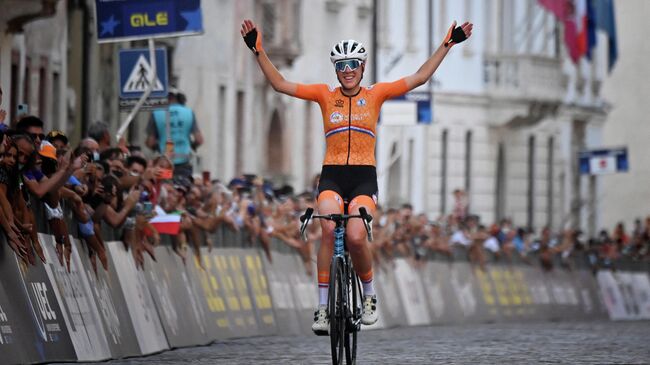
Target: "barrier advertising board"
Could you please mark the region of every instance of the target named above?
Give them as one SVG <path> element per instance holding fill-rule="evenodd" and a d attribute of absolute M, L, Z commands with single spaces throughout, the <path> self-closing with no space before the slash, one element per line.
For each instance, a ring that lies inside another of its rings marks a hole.
<path fill-rule="evenodd" d="M 140 350 L 133 325 L 130 318 L 125 299 L 117 276 L 114 271 L 106 271 L 98 264 L 98 268 L 97 273 L 94 272 L 89 258 L 87 247 L 79 239 L 72 242 L 80 256 L 82 266 L 97 307 L 99 311 L 100 317 L 108 344 L 113 358 L 117 358 L 140 355 L 143 353 Z M 110 256 L 110 251 L 106 253 Z"/>
<path fill-rule="evenodd" d="M 73 244 L 70 267 L 70 273 L 65 266 L 60 264 L 56 254 L 54 237 L 50 235 L 39 234 L 47 262 L 44 266 L 50 280 L 53 284 L 54 294 L 61 305 L 63 318 L 69 333 L 79 361 L 97 361 L 112 358 L 98 310 L 81 263 L 77 249 Z"/>

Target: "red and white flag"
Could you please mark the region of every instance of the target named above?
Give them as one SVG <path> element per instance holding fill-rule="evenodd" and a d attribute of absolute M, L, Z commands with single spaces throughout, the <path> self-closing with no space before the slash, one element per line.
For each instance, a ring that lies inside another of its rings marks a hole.
<path fill-rule="evenodd" d="M 588 43 L 588 31 L 587 22 L 588 18 L 587 9 L 587 0 L 538 0 L 539 4 L 554 14 L 564 25 L 564 39 L 567 50 L 572 62 L 577 63 L 579 59 L 587 53 Z"/>
<path fill-rule="evenodd" d="M 151 219 L 149 223 L 161 234 L 176 235 L 179 233 L 180 229 L 181 215 L 177 214 L 168 214 L 158 207 L 156 207 L 156 211 L 157 215 Z"/>

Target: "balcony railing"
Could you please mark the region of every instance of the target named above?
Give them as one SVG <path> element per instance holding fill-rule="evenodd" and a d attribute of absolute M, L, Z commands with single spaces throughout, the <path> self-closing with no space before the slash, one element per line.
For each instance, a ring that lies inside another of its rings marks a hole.
<path fill-rule="evenodd" d="M 486 87 L 486 91 L 490 96 L 498 98 L 510 98 L 546 102 L 557 102 L 561 101 L 566 91 L 566 77 L 562 72 L 560 59 L 531 55 L 501 55 L 499 56 L 486 56 L 484 62 L 484 79 Z"/>

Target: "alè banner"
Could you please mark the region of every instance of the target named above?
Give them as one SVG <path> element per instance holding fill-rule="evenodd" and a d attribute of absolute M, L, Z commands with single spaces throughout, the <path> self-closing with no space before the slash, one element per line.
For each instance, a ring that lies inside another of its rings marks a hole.
<path fill-rule="evenodd" d="M 165 1 L 155 0 L 141 0 L 137 1 L 127 0 L 96 0 L 96 34 L 100 43 L 163 37 L 179 36 L 199 34 L 203 32 L 201 8 L 200 0 L 169 0 Z"/>

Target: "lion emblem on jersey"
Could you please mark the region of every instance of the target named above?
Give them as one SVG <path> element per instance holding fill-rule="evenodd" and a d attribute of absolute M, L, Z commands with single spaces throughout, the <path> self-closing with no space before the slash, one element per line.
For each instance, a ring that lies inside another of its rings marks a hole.
<path fill-rule="evenodd" d="M 343 121 L 344 117 L 340 112 L 334 111 L 336 112 L 331 113 L 330 118 L 330 123 L 335 124 L 337 124 Z"/>

